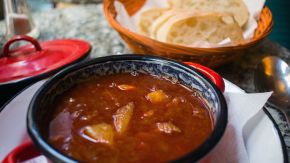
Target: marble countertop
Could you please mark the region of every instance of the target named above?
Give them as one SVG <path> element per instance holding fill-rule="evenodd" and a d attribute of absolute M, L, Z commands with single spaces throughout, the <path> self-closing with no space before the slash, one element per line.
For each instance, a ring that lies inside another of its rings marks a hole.
<path fill-rule="evenodd" d="M 86 40 L 92 44 L 91 58 L 121 53 L 130 53 L 130 51 L 123 45 L 121 40 L 117 33 L 109 26 L 103 15 L 102 5 L 91 4 L 89 5 L 80 5 L 75 7 L 64 9 L 55 9 L 50 11 L 35 13 L 33 17 L 36 25 L 41 32 L 39 38 L 41 40 L 46 40 L 64 38 L 77 38 Z M 253 81 L 254 71 L 256 66 L 263 57 L 267 55 L 274 55 L 279 56 L 289 63 L 290 63 L 290 52 L 286 49 L 275 43 L 268 40 L 266 40 L 257 47 L 248 50 L 245 55 L 233 62 L 215 69 L 219 73 L 225 78 L 250 93 L 255 91 Z M 286 144 L 288 152 L 288 157 L 290 160 L 290 131 L 282 114 L 267 106 L 267 109 L 271 114 L 280 128 Z M 3 32 L 3 28 L 0 28 L 0 32 Z"/>

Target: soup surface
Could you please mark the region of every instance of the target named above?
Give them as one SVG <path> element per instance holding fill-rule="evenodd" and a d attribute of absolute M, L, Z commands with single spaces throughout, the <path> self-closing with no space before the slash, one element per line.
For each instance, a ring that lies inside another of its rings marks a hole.
<path fill-rule="evenodd" d="M 58 97 L 53 107 L 56 107 L 49 124 L 48 137 L 48 141 L 56 148 L 62 152 L 82 162 L 164 162 L 176 159 L 184 155 L 202 144 L 211 133 L 213 129 L 211 115 L 207 108 L 202 102 L 195 92 L 177 83 L 173 83 L 165 79 L 142 74 L 116 74 L 90 80 L 79 84 Z"/>

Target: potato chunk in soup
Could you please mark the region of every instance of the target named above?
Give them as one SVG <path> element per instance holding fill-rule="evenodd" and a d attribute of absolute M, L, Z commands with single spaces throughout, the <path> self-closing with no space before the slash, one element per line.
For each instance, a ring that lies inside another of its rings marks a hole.
<path fill-rule="evenodd" d="M 131 102 L 126 105 L 118 109 L 116 113 L 113 117 L 114 119 L 114 123 L 116 131 L 121 134 L 125 132 L 127 129 L 130 121 L 133 114 L 133 111 L 134 107 L 135 107 L 133 102 Z"/>
<path fill-rule="evenodd" d="M 93 141 L 94 142 L 98 143 L 113 144 L 114 134 L 114 133 L 113 129 L 111 125 L 104 123 L 100 123 L 102 124 L 98 124 L 90 126 L 85 127 L 84 132 L 85 135 L 89 137 L 89 139 Z"/>

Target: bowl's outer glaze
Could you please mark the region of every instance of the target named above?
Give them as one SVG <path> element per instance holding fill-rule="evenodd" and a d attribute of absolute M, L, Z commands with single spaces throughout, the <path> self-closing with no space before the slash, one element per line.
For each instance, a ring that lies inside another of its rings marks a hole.
<path fill-rule="evenodd" d="M 49 106 L 51 106 L 55 98 L 76 84 L 94 77 L 102 76 L 119 73 L 143 73 L 161 77 L 171 80 L 173 82 L 178 82 L 187 87 L 199 91 L 198 96 L 202 97 L 213 115 L 214 126 L 214 130 L 207 140 L 197 149 L 185 156 L 174 161 L 179 162 L 191 162 L 199 160 L 209 152 L 217 143 L 221 138 L 225 130 L 227 123 L 227 106 L 224 98 L 221 92 L 211 81 L 198 71 L 191 67 L 175 61 L 157 57 L 136 55 L 120 55 L 118 56 L 113 56 L 98 58 L 82 64 L 72 66 L 58 73 L 44 84 L 37 92 L 34 96 L 30 104 L 27 117 L 27 123 L 28 131 L 33 141 L 42 151 L 45 155 L 53 161 L 60 162 L 68 162 L 77 161 L 60 153 L 46 142 L 45 135 L 43 135 L 48 126 L 49 116 L 53 109 Z"/>

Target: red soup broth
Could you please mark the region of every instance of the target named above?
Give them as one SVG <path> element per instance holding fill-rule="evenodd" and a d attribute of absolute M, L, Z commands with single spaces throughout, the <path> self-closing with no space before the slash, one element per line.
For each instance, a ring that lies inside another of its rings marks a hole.
<path fill-rule="evenodd" d="M 85 82 L 80 83 L 64 93 L 55 100 L 54 107 L 56 108 L 49 123 L 48 140 L 50 144 L 63 153 L 73 158 L 82 162 L 146 162 L 162 162 L 171 161 L 181 157 L 196 148 L 204 142 L 213 130 L 212 114 L 202 101 L 202 99 L 195 90 L 191 90 L 178 83 L 174 83 L 163 78 L 159 78 L 144 74 L 116 74 L 92 79 Z"/>

